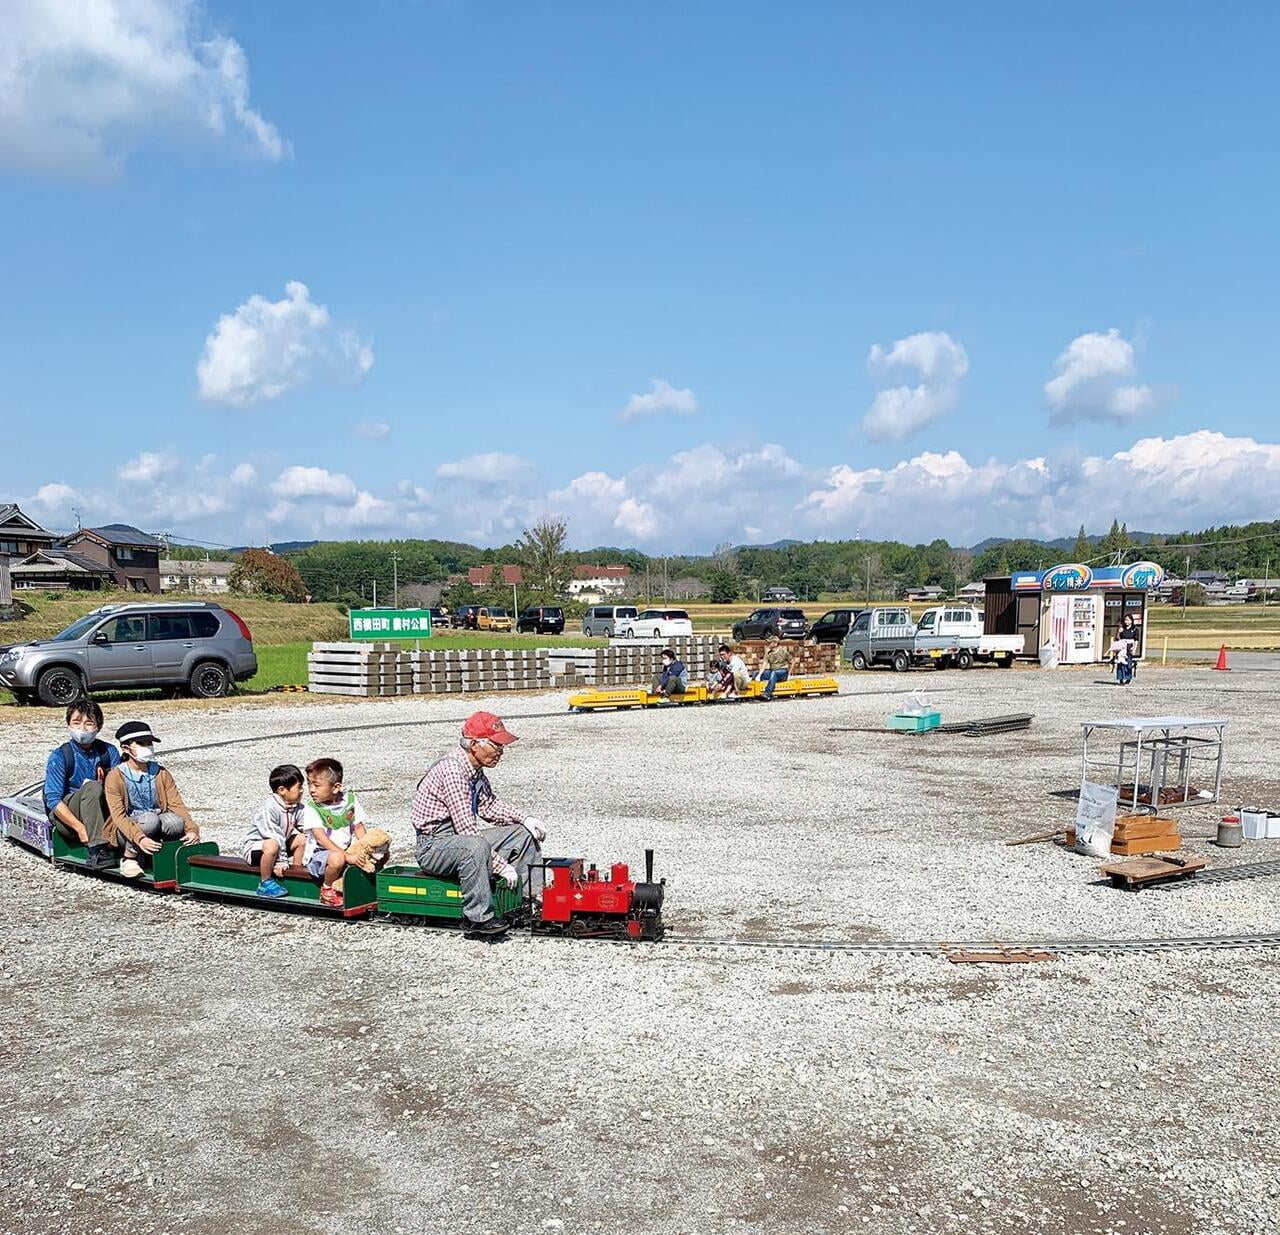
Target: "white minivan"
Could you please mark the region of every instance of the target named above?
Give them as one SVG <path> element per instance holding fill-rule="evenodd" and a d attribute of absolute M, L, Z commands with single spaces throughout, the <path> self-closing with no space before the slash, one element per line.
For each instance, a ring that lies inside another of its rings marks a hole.
<path fill-rule="evenodd" d="M 637 617 L 638 611 L 635 606 L 594 606 L 586 609 L 583 616 L 582 633 L 588 636 L 602 636 L 607 638 L 621 633 L 625 627 Z"/>

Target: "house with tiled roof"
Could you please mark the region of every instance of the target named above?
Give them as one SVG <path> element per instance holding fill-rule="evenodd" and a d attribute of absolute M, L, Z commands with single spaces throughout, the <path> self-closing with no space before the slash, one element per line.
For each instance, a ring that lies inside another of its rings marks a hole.
<path fill-rule="evenodd" d="M 15 503 L 0 503 L 0 606 L 7 608 L 11 603 L 11 565 L 33 553 L 52 545 L 57 538 L 22 512 Z"/>
<path fill-rule="evenodd" d="M 134 527 L 122 524 L 110 524 L 101 527 L 81 529 L 64 541 L 61 547 L 97 565 L 109 568 L 115 585 L 125 590 L 157 594 L 162 590 L 159 565 L 161 546 L 158 540 Z"/>

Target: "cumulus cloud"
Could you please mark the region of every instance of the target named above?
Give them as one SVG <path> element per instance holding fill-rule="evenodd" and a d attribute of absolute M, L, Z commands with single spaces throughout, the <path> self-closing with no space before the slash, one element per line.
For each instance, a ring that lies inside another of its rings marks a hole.
<path fill-rule="evenodd" d="M 386 440 L 391 435 L 391 427 L 389 423 L 384 421 L 363 421 L 356 425 L 354 431 L 357 436 L 367 440 L 376 441 Z"/>
<path fill-rule="evenodd" d="M 233 312 L 220 317 L 196 366 L 200 397 L 209 402 L 239 408 L 278 397 L 288 391 L 316 381 L 357 387 L 375 363 L 371 345 L 349 330 L 336 327 L 327 308 L 312 302 L 306 285 L 297 281 L 287 282 L 285 299 L 273 302 L 255 294 Z"/>
<path fill-rule="evenodd" d="M 890 466 L 860 468 L 844 461 L 818 469 L 804 465 L 776 443 L 734 451 L 708 442 L 617 474 L 593 469 L 548 492 L 527 465 L 501 487 L 446 479 L 435 492 L 407 480 L 385 492 L 323 467 L 300 464 L 285 468 L 269 483 L 260 483 L 248 462 L 224 468 L 210 457 L 193 463 L 152 451 L 121 465 L 134 479 L 122 484 L 114 473 L 99 487 L 78 488 L 52 480 L 12 499 L 53 529 L 71 527 L 78 507 L 86 524 L 125 520 L 146 529 L 178 530 L 194 539 L 229 543 L 354 533 L 390 537 L 425 533 L 490 545 L 508 542 L 541 513 L 565 515 L 575 544 L 628 543 L 654 551 L 705 551 L 716 543 L 861 536 L 924 542 L 940 536 L 959 546 L 993 535 L 1055 538 L 1115 516 L 1153 529 L 1173 531 L 1271 518 L 1280 477 L 1280 445 L 1203 430 L 1176 437 L 1146 437 L 1113 454 L 1088 456 L 1070 450 L 1048 457 L 970 459 L 959 451 L 921 452 Z"/>
<path fill-rule="evenodd" d="M 5 0 L 0 45 L 0 163 L 41 173 L 106 178 L 119 174 L 130 152 L 154 134 L 176 139 L 227 140 L 256 155 L 277 161 L 289 151 L 278 130 L 250 106 L 247 56 L 235 40 L 207 27 L 201 5 L 191 0 Z"/>
<path fill-rule="evenodd" d="M 1055 362 L 1056 375 L 1044 384 L 1051 425 L 1067 425 L 1087 420 L 1114 423 L 1129 422 L 1153 410 L 1158 399 L 1149 385 L 1125 383 L 1136 374 L 1135 346 L 1113 328 L 1105 332 L 1087 332 L 1071 341 Z"/>
<path fill-rule="evenodd" d="M 696 412 L 699 406 L 692 390 L 688 388 L 678 389 L 664 379 L 654 378 L 651 382 L 651 392 L 633 395 L 627 404 L 619 413 L 619 419 L 626 421 L 641 417 L 668 413 L 682 415 L 690 415 Z"/>
<path fill-rule="evenodd" d="M 965 349 L 945 332 L 923 332 L 898 340 L 887 350 L 877 343 L 871 347 L 867 362 L 868 370 L 877 382 L 888 382 L 904 370 L 914 371 L 916 383 L 892 386 L 878 391 L 862 423 L 863 431 L 873 440 L 900 440 L 913 434 L 942 415 L 955 404 L 961 379 L 968 373 L 969 363 Z"/>
<path fill-rule="evenodd" d="M 338 500 L 355 498 L 357 487 L 350 477 L 342 473 L 331 472 L 321 467 L 295 465 L 285 468 L 271 485 L 271 493 L 288 500 L 313 498 Z"/>
<path fill-rule="evenodd" d="M 513 454 L 502 452 L 484 452 L 458 460 L 444 463 L 437 467 L 436 474 L 441 479 L 469 482 L 474 484 L 495 485 L 506 484 L 531 474 L 533 468 L 528 462 Z"/>

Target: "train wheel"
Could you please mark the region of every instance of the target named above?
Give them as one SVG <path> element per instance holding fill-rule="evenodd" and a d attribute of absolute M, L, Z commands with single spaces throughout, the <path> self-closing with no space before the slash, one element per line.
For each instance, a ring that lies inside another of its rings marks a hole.
<path fill-rule="evenodd" d="M 862 651 L 855 651 L 852 657 L 851 662 L 853 669 L 859 671 L 865 670 L 868 666 L 867 658 Z"/>

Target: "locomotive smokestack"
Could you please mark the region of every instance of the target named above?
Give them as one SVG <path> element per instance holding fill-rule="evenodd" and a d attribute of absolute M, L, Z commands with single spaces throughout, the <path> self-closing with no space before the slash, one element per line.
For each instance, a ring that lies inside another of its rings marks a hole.
<path fill-rule="evenodd" d="M 653 883 L 654 853 L 654 849 L 645 849 L 645 883 Z"/>

